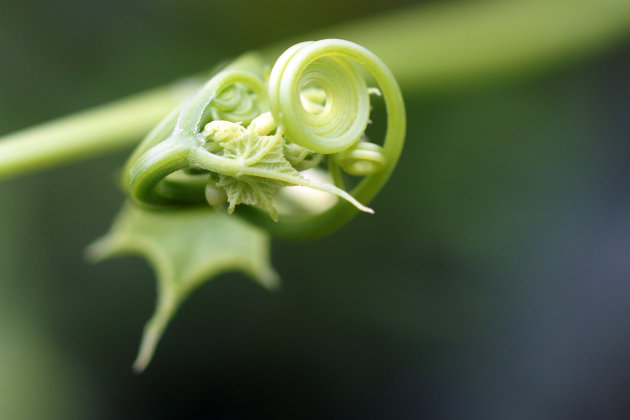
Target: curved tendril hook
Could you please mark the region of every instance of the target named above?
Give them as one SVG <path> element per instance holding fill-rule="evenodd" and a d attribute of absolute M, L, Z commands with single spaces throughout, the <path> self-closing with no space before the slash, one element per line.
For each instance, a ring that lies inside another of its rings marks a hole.
<path fill-rule="evenodd" d="M 166 206 L 208 203 L 216 207 L 228 199 L 231 213 L 239 203 L 251 204 L 237 208 L 237 213 L 279 235 L 300 238 L 318 236 L 331 232 L 349 221 L 358 210 L 372 212 L 364 204 L 370 202 L 386 182 L 396 165 L 402 149 L 406 126 L 404 104 L 400 90 L 392 74 L 379 58 L 363 47 L 348 41 L 331 39 L 297 44 L 281 55 L 272 68 L 267 85 L 264 80 L 265 65 L 249 57 L 238 60 L 214 77 L 188 102 L 165 118 L 147 137 L 131 157 L 125 169 L 122 185 L 137 203 Z M 288 185 L 301 185 L 335 194 L 340 198 L 332 207 L 319 214 L 302 213 L 278 216 L 272 203 L 273 196 L 278 189 Z M 371 88 L 367 87 L 362 68 L 372 75 L 385 102 L 387 114 L 387 131 L 382 146 L 368 142 L 364 135 L 369 120 Z M 328 155 L 328 168 L 335 185 L 317 184 L 301 176 L 298 171 L 317 166 L 323 155 Z M 363 178 L 349 193 L 345 191 L 342 171 Z"/>

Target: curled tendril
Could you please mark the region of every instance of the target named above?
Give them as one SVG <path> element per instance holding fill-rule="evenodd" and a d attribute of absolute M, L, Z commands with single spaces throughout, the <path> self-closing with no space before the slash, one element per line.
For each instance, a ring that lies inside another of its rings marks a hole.
<path fill-rule="evenodd" d="M 182 206 L 207 203 L 219 208 L 228 200 L 230 213 L 240 202 L 251 206 L 239 206 L 238 213 L 280 235 L 302 237 L 322 235 L 342 226 L 359 210 L 371 212 L 364 204 L 370 201 L 386 182 L 395 167 L 403 146 L 406 122 L 402 96 L 393 75 L 380 59 L 363 47 L 347 41 L 333 39 L 296 44 L 281 55 L 273 66 L 268 81 L 264 81 L 269 69 L 262 60 L 251 55 L 243 57 L 216 75 L 191 99 L 164 119 L 147 137 L 130 158 L 124 172 L 123 186 L 137 203 L 158 206 Z M 301 185 L 332 193 L 343 199 L 321 213 L 299 213 L 281 216 L 276 224 L 253 206 L 264 209 L 275 221 L 278 217 L 271 199 L 280 188 L 288 185 Z M 371 92 L 383 97 L 387 112 L 387 130 L 383 144 L 369 143 L 364 134 L 369 121 Z M 298 172 L 319 166 L 325 154 L 334 185 L 317 184 L 304 177 Z M 342 172 L 363 177 L 349 193 L 345 191 Z M 379 86 L 368 87 L 363 75 L 366 69 Z"/>
<path fill-rule="evenodd" d="M 249 90 L 248 86 L 240 83 L 236 83 L 225 88 L 211 101 L 210 108 L 213 120 L 219 120 L 249 122 L 266 110 L 260 106 L 260 101 L 257 101 L 256 95 Z"/>
<path fill-rule="evenodd" d="M 343 44 L 322 41 L 300 43 L 290 48 L 279 57 L 271 72 L 269 83 L 269 93 L 270 109 L 279 126 L 285 129 L 287 138 L 297 144 L 319 153 L 331 154 L 347 149 L 363 135 L 368 123 L 370 107 L 368 88 L 357 64 L 341 53 Z M 323 93 L 323 105 L 314 110 L 314 106 L 305 107 L 302 92 L 308 89 L 316 89 Z"/>
<path fill-rule="evenodd" d="M 344 171 L 351 175 L 364 176 L 376 173 L 382 170 L 386 165 L 386 159 L 383 147 L 376 144 L 361 140 L 350 147 L 339 153 L 334 156 L 334 162 L 340 166 Z"/>

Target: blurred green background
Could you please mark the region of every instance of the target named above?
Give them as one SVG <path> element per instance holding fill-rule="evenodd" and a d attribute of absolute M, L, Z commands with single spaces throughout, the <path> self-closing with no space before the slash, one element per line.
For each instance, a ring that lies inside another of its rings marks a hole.
<path fill-rule="evenodd" d="M 105 232 L 124 199 L 115 182 L 128 151 L 0 182 L 0 419 L 139 418 L 493 418 L 499 419 L 626 418 L 630 417 L 630 140 L 630 42 L 622 40 L 579 59 L 563 60 L 536 72 L 513 71 L 506 76 L 405 90 L 409 118 L 406 150 L 392 179 L 373 204 L 375 216 L 362 215 L 329 238 L 300 243 L 274 240 L 272 262 L 283 278 L 283 289 L 270 294 L 239 273 L 222 275 L 191 296 L 170 325 L 147 372 L 137 377 L 130 370 L 144 323 L 152 312 L 155 296 L 153 274 L 145 262 L 133 257 L 90 266 L 82 257 L 85 246 Z M 419 2 L 362 0 L 305 2 L 257 1 L 34 1 L 3 0 L 0 6 L 0 130 L 2 134 L 202 71 L 229 57 L 311 31 L 326 35 L 326 27 L 399 10 Z"/>

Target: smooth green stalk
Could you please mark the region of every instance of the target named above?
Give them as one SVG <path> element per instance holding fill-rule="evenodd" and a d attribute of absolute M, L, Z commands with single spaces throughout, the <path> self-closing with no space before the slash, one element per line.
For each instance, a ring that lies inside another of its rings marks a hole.
<path fill-rule="evenodd" d="M 405 94 L 451 89 L 469 83 L 491 83 L 499 79 L 511 79 L 553 68 L 562 63 L 626 42 L 630 34 L 630 0 L 484 0 L 439 2 L 394 11 L 314 32 L 307 38 L 314 39 L 329 37 L 346 39 L 364 46 L 382 59 L 393 72 Z M 285 40 L 262 51 L 269 58 L 275 57 L 290 43 L 304 39 L 300 33 L 300 38 Z"/>
<path fill-rule="evenodd" d="M 0 139 L 0 179 L 40 170 L 62 163 L 78 160 L 128 147 L 146 134 L 147 130 L 181 102 L 191 91 L 191 87 L 177 86 L 169 86 L 138 95 L 11 134 Z"/>
<path fill-rule="evenodd" d="M 331 28 L 306 36 L 311 39 L 335 36 L 356 42 L 367 47 L 387 63 L 406 93 L 443 89 L 467 83 L 507 78 L 546 69 L 572 58 L 582 56 L 622 42 L 630 33 L 630 2 L 626 0 L 551 0 L 495 1 L 452 2 L 430 6 L 419 6 Z M 181 100 L 170 85 L 120 101 L 25 130 L 0 138 L 0 179 L 102 154 L 132 146 Z M 286 41 L 263 50 L 265 57 L 275 58 L 288 45 Z"/>

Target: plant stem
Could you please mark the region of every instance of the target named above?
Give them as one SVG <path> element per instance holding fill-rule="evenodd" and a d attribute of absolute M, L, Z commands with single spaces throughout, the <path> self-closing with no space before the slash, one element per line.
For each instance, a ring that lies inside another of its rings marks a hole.
<path fill-rule="evenodd" d="M 363 45 L 380 57 L 392 71 L 404 92 L 437 90 L 474 82 L 494 81 L 498 78 L 506 79 L 546 69 L 564 61 L 586 55 L 622 42 L 630 33 L 630 0 L 544 0 L 494 1 L 451 3 L 416 7 L 327 29 L 300 39 L 343 38 Z M 174 93 L 173 87 L 164 87 L 0 138 L 0 179 L 132 146 L 181 101 L 182 97 Z M 264 55 L 272 61 L 288 46 L 296 42 L 289 40 L 263 50 Z"/>
<path fill-rule="evenodd" d="M 338 38 L 356 42 L 373 52 L 392 70 L 403 92 L 416 92 L 437 91 L 471 83 L 495 82 L 498 78 L 509 79 L 549 69 L 564 62 L 615 46 L 627 40 L 630 35 L 630 0 L 487 0 L 475 1 L 438 2 L 428 6 L 423 4 L 321 30 L 304 37 L 290 39 L 271 46 L 263 51 L 266 57 L 273 60 L 289 45 L 310 39 Z"/>
<path fill-rule="evenodd" d="M 98 107 L 13 133 L 0 139 L 0 179 L 43 169 L 58 164 L 86 158 L 131 146 L 145 136 L 148 130 L 190 94 L 191 87 L 167 86 L 139 94 Z"/>

